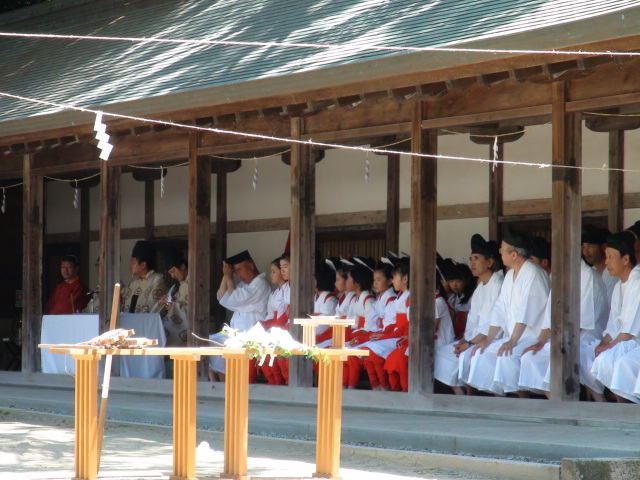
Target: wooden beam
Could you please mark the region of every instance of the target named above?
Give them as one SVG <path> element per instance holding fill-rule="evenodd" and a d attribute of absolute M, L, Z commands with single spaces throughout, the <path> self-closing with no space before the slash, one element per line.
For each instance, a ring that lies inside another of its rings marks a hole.
<path fill-rule="evenodd" d="M 609 170 L 608 175 L 609 192 L 608 199 L 608 228 L 613 233 L 619 232 L 623 230 L 624 214 L 624 171 L 619 171 Z M 624 146 L 625 132 L 621 130 L 609 132 L 609 168 L 616 169 L 624 169 L 625 160 L 625 150 Z"/>
<path fill-rule="evenodd" d="M 90 206 L 90 187 L 82 187 L 80 190 L 80 276 L 83 280 L 85 285 L 89 285 L 90 270 L 92 263 L 90 260 L 89 255 L 90 233 L 91 235 L 90 226 L 91 211 Z"/>
<path fill-rule="evenodd" d="M 188 253 L 189 273 L 189 300 L 188 311 L 189 325 L 188 346 L 196 346 L 196 342 L 191 332 L 201 337 L 207 338 L 209 332 L 211 283 L 210 272 L 210 236 L 211 214 L 211 172 L 210 159 L 198 156 L 197 148 L 199 143 L 199 135 L 196 131 L 189 134 L 189 249 Z M 207 374 L 203 369 L 200 374 Z"/>
<path fill-rule="evenodd" d="M 421 394 L 433 393 L 435 346 L 435 274 L 437 215 L 437 159 L 412 156 L 411 190 L 411 246 L 410 287 L 411 297 L 409 345 L 409 392 Z M 433 131 L 423 132 L 421 125 L 425 115 L 425 102 L 417 102 L 415 106 L 412 133 L 412 152 L 431 154 L 437 154 L 437 133 Z"/>
<path fill-rule="evenodd" d="M 291 144 L 291 225 L 290 229 L 291 239 L 291 293 L 290 318 L 301 318 L 313 313 L 313 278 L 315 259 L 315 162 L 312 158 L 309 146 L 296 143 Z M 312 386 L 312 372 L 311 363 L 299 357 L 292 357 L 290 361 L 289 386 L 308 387 Z M 304 130 L 304 120 L 300 118 L 291 118 L 291 138 L 300 138 Z M 300 326 L 291 324 L 290 331 L 295 340 L 302 341 L 302 330 Z"/>
<path fill-rule="evenodd" d="M 501 163 L 489 166 L 489 239 L 496 241 L 500 245 L 502 238 L 502 232 L 500 226 L 500 218 L 503 214 L 504 208 L 504 165 Z M 504 143 L 498 141 L 497 145 L 498 149 L 496 158 L 500 161 L 504 160 Z M 493 146 L 491 145 L 489 155 L 493 159 Z"/>
<path fill-rule="evenodd" d="M 40 337 L 42 314 L 42 273 L 44 189 L 42 177 L 33 175 L 32 171 L 34 162 L 34 155 L 24 155 L 23 160 L 23 283 L 22 338 L 22 372 L 35 372 L 40 370 L 40 353 L 37 347 Z"/>
<path fill-rule="evenodd" d="M 580 391 L 579 370 L 580 324 L 581 199 L 581 170 L 573 168 L 553 168 L 552 175 L 552 248 L 554 253 L 552 264 L 551 349 L 551 381 L 550 388 L 552 400 L 578 400 Z M 552 161 L 554 166 L 581 166 L 581 114 L 566 113 L 565 106 L 568 85 L 563 82 L 558 82 L 551 85 L 553 101 L 552 140 Z"/>
<path fill-rule="evenodd" d="M 386 241 L 385 245 L 387 251 L 399 252 L 399 246 L 400 198 L 400 154 L 389 154 L 387 157 L 387 169 L 388 173 L 387 184 L 387 201 L 386 224 L 385 228 L 386 234 Z"/>
<path fill-rule="evenodd" d="M 228 223 L 227 219 L 228 203 L 228 195 L 227 191 L 228 183 L 228 173 L 222 172 L 216 174 L 216 211 L 215 234 L 215 261 L 214 266 L 215 270 L 214 281 L 214 286 L 219 285 L 222 280 L 222 264 L 224 259 L 227 258 L 227 243 Z M 216 328 L 221 328 L 226 319 L 226 309 L 216 301 L 215 315 L 216 321 Z M 291 219 L 286 219 L 289 225 Z"/>
<path fill-rule="evenodd" d="M 100 206 L 101 225 L 100 236 L 100 261 L 99 274 L 100 296 L 99 313 L 101 319 L 110 319 L 114 287 L 115 283 L 120 282 L 121 249 L 120 242 L 121 214 L 121 169 L 110 165 L 108 161 L 101 161 L 101 180 L 100 187 L 101 191 Z M 99 330 L 103 331 L 109 325 L 101 325 Z M 127 262 L 130 258 L 127 256 L 121 260 Z"/>

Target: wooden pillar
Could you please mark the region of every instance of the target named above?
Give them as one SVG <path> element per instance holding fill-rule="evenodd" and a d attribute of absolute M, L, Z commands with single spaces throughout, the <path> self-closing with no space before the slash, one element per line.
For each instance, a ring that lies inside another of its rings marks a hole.
<path fill-rule="evenodd" d="M 608 229 L 613 233 L 619 232 L 623 230 L 624 216 L 624 206 L 623 202 L 624 190 L 624 171 L 609 171 L 608 181 L 609 185 L 608 194 Z M 624 166 L 624 130 L 614 130 L 609 133 L 609 167 L 622 169 Z"/>
<path fill-rule="evenodd" d="M 44 207 L 43 200 L 44 194 L 43 177 L 32 175 L 33 161 L 33 155 L 28 154 L 23 157 L 23 283 L 22 338 L 22 372 L 34 372 L 40 370 L 40 353 L 37 347 L 40 337 L 42 314 L 42 287 L 43 213 Z"/>
<path fill-rule="evenodd" d="M 174 446 L 173 463 L 173 474 L 170 478 L 174 480 L 190 480 L 196 478 L 196 450 L 197 378 L 197 363 L 200 359 L 200 355 L 171 355 L 174 365 L 173 404 L 173 442 Z"/>
<path fill-rule="evenodd" d="M 387 154 L 388 161 L 387 198 L 386 239 L 386 252 L 391 251 L 398 253 L 399 249 L 399 216 L 400 194 L 400 154 Z"/>
<path fill-rule="evenodd" d="M 89 249 L 90 241 L 90 187 L 82 187 L 80 190 L 80 259 L 80 276 L 86 285 L 89 285 L 91 268 L 93 264 L 90 258 L 90 253 Z"/>
<path fill-rule="evenodd" d="M 101 200 L 100 205 L 101 211 L 100 248 L 100 265 L 99 269 L 100 299 L 99 313 L 102 320 L 99 331 L 105 331 L 111 314 L 114 284 L 120 281 L 120 267 L 121 261 L 128 263 L 130 257 L 121 258 L 120 237 L 121 224 L 120 220 L 121 202 L 121 167 L 110 167 L 107 161 L 101 161 Z"/>
<path fill-rule="evenodd" d="M 436 291 L 435 276 L 437 217 L 437 159 L 413 156 L 412 161 L 411 186 L 411 246 L 410 287 L 411 297 L 409 347 L 409 393 L 433 393 L 434 345 L 435 295 Z M 425 116 L 426 104 L 418 101 L 415 105 L 412 127 L 412 152 L 430 154 L 437 154 L 437 131 L 423 132 L 421 124 Z"/>
<path fill-rule="evenodd" d="M 291 238 L 291 299 L 290 318 L 301 318 L 313 313 L 313 279 L 315 255 L 315 162 L 310 153 L 310 146 L 293 143 L 291 149 L 291 226 L 290 230 Z M 289 385 L 294 386 L 312 386 L 312 371 L 311 362 L 307 362 L 300 357 L 293 357 L 290 361 L 290 370 Z M 291 138 L 300 139 L 304 126 L 302 118 L 292 118 L 291 125 Z M 298 325 L 291 325 L 291 334 L 298 341 L 302 341 L 302 328 Z"/>
<path fill-rule="evenodd" d="M 581 249 L 581 170 L 568 168 L 552 168 L 552 249 L 553 255 L 552 272 L 551 341 L 551 398 L 555 400 L 578 400 L 580 389 L 579 374 L 580 318 L 580 271 Z M 563 82 L 556 82 L 551 85 L 553 102 L 552 119 L 552 159 L 553 165 L 581 166 L 581 115 L 577 113 L 567 113 L 565 109 L 567 85 Z"/>
<path fill-rule="evenodd" d="M 501 163 L 496 164 L 490 164 L 489 169 L 489 239 L 493 240 L 500 244 L 502 237 L 502 232 L 500 226 L 499 218 L 503 215 L 503 198 L 504 186 L 503 182 L 504 176 L 504 165 Z M 497 142 L 498 149 L 497 156 L 500 161 L 504 160 L 504 143 L 499 141 Z M 490 158 L 493 158 L 493 144 L 490 148 Z"/>
<path fill-rule="evenodd" d="M 101 355 L 87 354 L 73 354 L 73 358 L 76 364 L 75 385 L 75 433 L 76 437 L 75 448 L 75 479 L 82 480 L 93 480 L 97 479 L 99 454 L 98 445 L 98 384 L 97 377 L 98 365 Z"/>
<path fill-rule="evenodd" d="M 210 276 L 210 228 L 211 216 L 211 164 L 209 158 L 196 155 L 200 136 L 196 133 L 189 133 L 189 250 L 188 254 L 189 272 L 189 304 L 188 308 L 189 326 L 188 346 L 196 346 L 195 338 L 189 333 L 193 332 L 197 335 L 206 338 L 208 334 L 210 317 L 210 297 L 211 293 Z"/>
<path fill-rule="evenodd" d="M 144 202 L 145 218 L 145 240 L 152 241 L 155 234 L 155 199 L 154 180 L 148 179 L 144 181 L 144 188 L 145 198 Z"/>
<path fill-rule="evenodd" d="M 220 172 L 216 174 L 216 205 L 215 260 L 214 291 L 222 280 L 222 263 L 227 257 L 227 216 L 228 196 L 227 191 L 228 181 L 228 177 L 226 172 Z M 221 328 L 226 316 L 226 309 L 216 301 L 215 304 L 216 324 L 216 328 Z"/>

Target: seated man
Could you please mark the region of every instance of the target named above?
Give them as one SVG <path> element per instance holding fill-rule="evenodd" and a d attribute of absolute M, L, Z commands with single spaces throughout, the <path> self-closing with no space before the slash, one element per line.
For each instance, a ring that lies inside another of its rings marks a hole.
<path fill-rule="evenodd" d="M 591 372 L 600 383 L 609 388 L 616 394 L 618 401 L 633 399 L 633 391 L 637 374 L 631 379 L 617 368 L 617 362 L 628 353 L 640 346 L 638 338 L 640 331 L 640 267 L 636 266 L 636 260 L 634 252 L 635 237 L 630 231 L 624 231 L 607 237 L 606 264 L 611 274 L 619 279 L 612 296 L 611 309 L 607 326 L 602 339 L 593 352 L 595 358 L 592 365 Z"/>
<path fill-rule="evenodd" d="M 498 298 L 491 314 L 491 324 L 486 338 L 473 347 L 468 384 L 473 387 L 499 395 L 520 390 L 518 385 L 521 355 L 525 348 L 536 342 L 540 334 L 547 299 L 550 287 L 549 275 L 540 267 L 529 260 L 532 249 L 532 242 L 529 236 L 521 233 L 509 226 L 500 249 L 504 265 L 510 268 L 506 275 Z M 501 330 L 504 332 L 505 341 L 493 341 Z"/>
<path fill-rule="evenodd" d="M 223 263 L 223 278 L 217 293 L 217 297 L 221 305 L 234 312 L 230 321 L 230 327 L 242 331 L 247 331 L 258 322 L 264 320 L 266 316 L 268 299 L 271 293 L 271 289 L 264 273 L 259 272 L 249 253 L 247 250 L 228 258 Z M 226 361 L 220 356 L 211 356 L 209 362 L 209 376 L 211 381 L 224 381 L 226 370 Z M 210 339 L 222 346 L 227 335 L 222 333 L 210 335 Z M 254 384 L 256 368 L 251 365 L 249 382 Z M 234 273 L 240 281 L 236 284 L 233 277 Z"/>
<path fill-rule="evenodd" d="M 611 234 L 609 230 L 588 225 L 585 228 L 585 232 L 582 237 L 582 249 L 583 257 L 588 264 L 600 275 L 605 283 L 608 303 L 610 304 L 613 290 L 618 279 L 610 274 L 605 264 L 605 251 L 607 246 L 606 241 Z"/>
<path fill-rule="evenodd" d="M 581 259 L 580 322 L 580 375 L 581 383 L 590 388 L 592 383 L 589 368 L 584 364 L 589 348 L 593 349 L 595 345 L 601 338 L 608 317 L 609 311 L 605 285 L 600 275 Z M 550 292 L 541 334 L 537 343 L 525 349 L 522 356 L 519 385 L 522 389 L 543 394 L 548 397 L 550 393 L 550 354 L 551 310 L 551 292 Z"/>
<path fill-rule="evenodd" d="M 167 295 L 162 296 L 154 310 L 158 310 L 163 316 L 163 324 L 167 341 L 166 342 L 167 347 L 186 347 L 189 329 L 188 316 L 188 264 L 183 255 L 177 248 L 170 247 L 164 254 L 164 265 L 167 269 L 170 276 L 178 282 L 171 287 Z"/>
<path fill-rule="evenodd" d="M 156 257 L 156 248 L 152 243 L 145 241 L 138 241 L 135 245 L 133 249 L 130 261 L 130 272 L 134 278 L 128 286 L 123 289 L 122 297 L 123 299 L 123 312 L 134 313 L 156 313 L 160 308 L 157 303 L 161 298 L 166 290 L 163 275 L 155 271 Z"/>
<path fill-rule="evenodd" d="M 78 274 L 79 270 L 79 263 L 76 255 L 66 255 L 61 258 L 61 274 L 64 280 L 56 286 L 49 299 L 44 313 L 52 315 L 65 314 L 70 314 L 82 311 L 86 306 L 90 298 L 87 294 L 89 290 L 80 279 Z"/>

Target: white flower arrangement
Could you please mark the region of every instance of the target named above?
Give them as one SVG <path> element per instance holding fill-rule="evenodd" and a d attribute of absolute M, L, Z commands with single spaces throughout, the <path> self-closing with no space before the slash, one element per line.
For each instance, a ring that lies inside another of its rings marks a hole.
<path fill-rule="evenodd" d="M 247 353 L 258 360 L 261 367 L 267 357 L 263 354 L 265 350 L 273 350 L 270 361 L 271 366 L 275 356 L 290 357 L 296 352 L 299 352 L 307 358 L 317 361 L 329 362 L 328 356 L 324 350 L 320 348 L 307 346 L 293 339 L 288 331 L 276 327 L 272 327 L 269 332 L 265 331 L 261 324 L 257 323 L 249 331 L 239 331 L 226 325 L 223 328 L 221 333 L 228 335 L 224 342 L 224 346 L 230 348 L 243 348 L 247 350 Z"/>

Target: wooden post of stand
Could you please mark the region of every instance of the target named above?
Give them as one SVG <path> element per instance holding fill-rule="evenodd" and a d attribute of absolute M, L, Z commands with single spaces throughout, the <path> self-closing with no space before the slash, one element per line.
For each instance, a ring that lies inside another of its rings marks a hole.
<path fill-rule="evenodd" d="M 101 320 L 100 331 L 103 332 L 107 326 L 105 322 L 109 319 L 112 308 L 113 286 L 119 281 L 121 256 L 120 241 L 120 215 L 121 193 L 121 168 L 109 166 L 107 161 L 101 161 L 101 181 L 100 186 L 101 190 L 100 209 L 101 220 L 100 239 L 100 252 L 99 283 L 101 287 L 100 295 L 99 316 Z"/>
<path fill-rule="evenodd" d="M 400 177 L 400 154 L 387 154 L 388 161 L 387 168 L 388 172 L 387 187 L 387 201 L 386 234 L 386 249 L 385 256 L 389 250 L 398 253 L 399 249 L 399 233 Z"/>
<path fill-rule="evenodd" d="M 23 282 L 22 339 L 22 372 L 37 372 L 40 368 L 40 353 L 37 347 L 41 329 L 42 313 L 42 286 L 43 214 L 44 206 L 43 199 L 44 195 L 43 178 L 32 174 L 33 162 L 33 155 L 24 155 L 23 164 Z"/>
<path fill-rule="evenodd" d="M 312 476 L 323 478 L 339 478 L 341 432 L 343 363 L 339 357 L 331 356 L 328 364 L 321 360 L 319 361 L 318 388 L 318 404 L 316 446 L 316 471 Z"/>
<path fill-rule="evenodd" d="M 98 425 L 97 378 L 98 362 L 102 355 L 94 353 L 76 354 L 72 356 L 76 363 L 75 386 L 75 433 L 76 437 L 75 448 L 75 476 L 73 480 L 96 480 L 98 471 L 98 437 L 97 433 Z"/>
<path fill-rule="evenodd" d="M 238 480 L 248 479 L 247 474 L 248 413 L 249 391 L 249 359 L 243 354 L 225 354 L 226 361 L 225 396 L 224 441 L 224 471 L 220 478 L 230 478 Z"/>
<path fill-rule="evenodd" d="M 196 426 L 197 366 L 200 356 L 194 355 L 172 355 L 171 358 L 174 362 L 174 392 L 173 407 L 174 411 L 173 420 L 173 443 L 174 447 L 173 462 L 173 475 L 169 476 L 170 480 L 196 480 Z"/>
<path fill-rule="evenodd" d="M 313 312 L 313 273 L 315 258 L 315 162 L 310 153 L 310 146 L 292 143 L 291 148 L 291 277 L 291 301 L 290 318 L 303 317 Z M 302 357 L 291 357 L 290 366 L 289 386 L 312 386 L 313 379 L 311 362 L 306 362 Z M 298 140 L 303 132 L 303 120 L 299 117 L 291 119 L 291 137 Z M 297 325 L 291 325 L 291 333 L 294 339 L 302 341 L 302 328 Z"/>
<path fill-rule="evenodd" d="M 504 182 L 504 165 L 501 163 L 489 165 L 489 239 L 493 240 L 500 244 L 502 237 L 502 233 L 500 227 L 500 218 L 503 214 Z M 504 160 L 504 143 L 498 140 L 498 160 Z M 493 157 L 493 146 L 490 146 L 490 153 L 492 159 Z"/>
<path fill-rule="evenodd" d="M 624 227 L 624 172 L 609 170 L 609 174 L 608 182 L 609 186 L 608 193 L 608 229 L 613 233 L 621 231 Z M 609 133 L 609 167 L 615 169 L 624 169 L 624 130 L 614 130 Z"/>
<path fill-rule="evenodd" d="M 435 296 L 436 292 L 435 273 L 437 217 L 437 160 L 432 158 L 412 156 L 411 192 L 411 241 L 410 286 L 411 297 L 409 347 L 409 393 L 433 393 L 435 346 Z M 423 132 L 421 124 L 425 116 L 426 107 L 424 102 L 416 102 L 412 127 L 412 152 L 430 154 L 437 154 L 437 131 Z"/>
<path fill-rule="evenodd" d="M 209 331 L 210 311 L 210 293 L 211 289 L 210 268 L 211 190 L 211 164 L 209 158 L 197 156 L 197 150 L 199 139 L 198 132 L 189 134 L 189 250 L 188 254 L 189 272 L 189 307 L 188 311 L 190 331 L 201 337 L 207 337 Z M 187 345 L 195 346 L 195 338 L 189 335 Z M 207 373 L 203 366 L 202 374 L 206 377 Z"/>
<path fill-rule="evenodd" d="M 581 250 L 581 170 L 573 168 L 552 168 L 552 249 L 554 253 L 552 262 L 551 329 L 551 379 L 550 392 L 552 400 L 578 400 L 580 391 L 579 370 L 580 324 L 580 272 Z M 553 104 L 552 119 L 552 161 L 554 166 L 581 166 L 581 132 L 582 125 L 580 113 L 566 113 L 566 93 L 567 85 L 563 82 L 551 83 Z"/>

